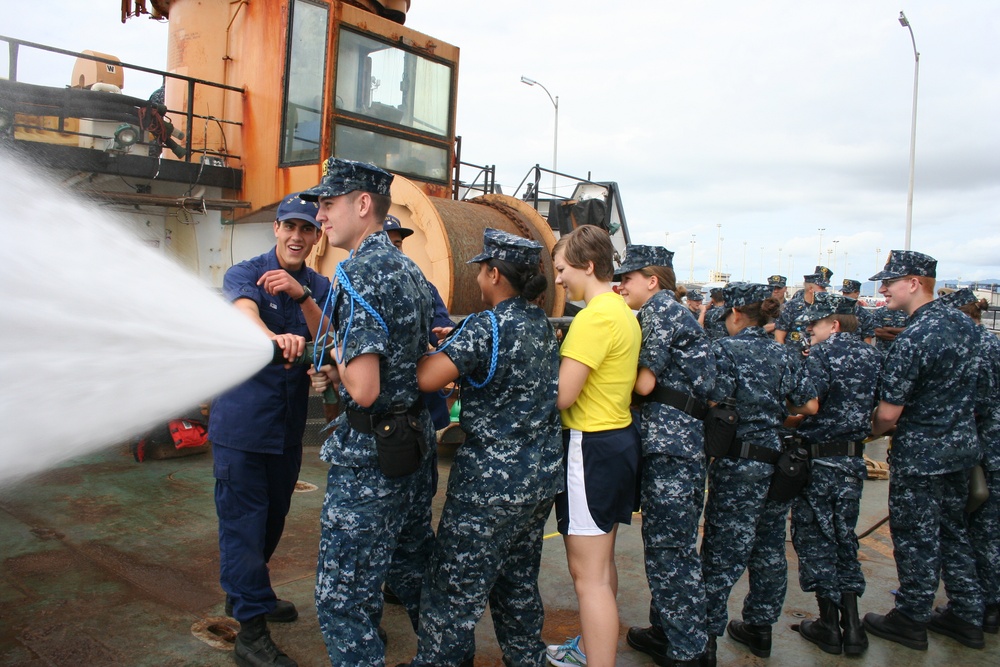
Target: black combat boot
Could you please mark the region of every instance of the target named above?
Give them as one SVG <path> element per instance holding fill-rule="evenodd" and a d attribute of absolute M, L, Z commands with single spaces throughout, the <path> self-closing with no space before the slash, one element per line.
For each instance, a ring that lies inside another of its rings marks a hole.
<path fill-rule="evenodd" d="M 234 649 L 234 661 L 241 667 L 298 667 L 297 663 L 290 658 L 275 645 L 270 636 L 265 615 L 262 614 L 241 623 L 241 629 L 236 638 Z"/>
<path fill-rule="evenodd" d="M 857 604 L 857 594 L 853 592 L 841 592 L 841 608 L 840 625 L 842 629 L 843 645 L 844 654 L 850 656 L 859 656 L 868 649 L 868 639 L 864 627 L 860 621 Z"/>
<path fill-rule="evenodd" d="M 770 625 L 753 625 L 741 621 L 731 620 L 727 627 L 727 632 L 732 639 L 749 647 L 752 654 L 758 657 L 765 658 L 770 656 L 772 642 Z"/>
<path fill-rule="evenodd" d="M 968 622 L 955 615 L 953 609 L 949 607 L 944 613 L 933 611 L 927 628 L 937 633 L 948 636 L 968 647 L 976 649 L 982 649 L 986 646 L 981 626 Z"/>
<path fill-rule="evenodd" d="M 893 641 L 915 650 L 927 650 L 928 646 L 926 624 L 911 619 L 895 608 L 885 615 L 868 612 L 863 619 L 863 626 L 866 631 L 879 637 Z"/>
<path fill-rule="evenodd" d="M 792 626 L 792 630 L 797 630 L 803 638 L 815 644 L 825 652 L 831 654 L 838 655 L 842 653 L 842 636 L 839 621 L 839 609 L 833 601 L 827 598 L 817 596 L 817 602 L 819 607 L 820 615 L 819 620 L 805 620 L 801 624 Z"/>
<path fill-rule="evenodd" d="M 671 657 L 668 653 L 669 643 L 663 631 L 653 625 L 646 628 L 631 627 L 626 635 L 627 642 L 631 647 L 652 657 L 655 664 L 661 667 L 698 667 L 704 664 L 702 655 L 690 660 L 678 660 Z"/>
<path fill-rule="evenodd" d="M 275 608 L 270 612 L 266 614 L 266 621 L 274 623 L 287 623 L 294 622 L 298 617 L 298 613 L 294 604 L 288 601 L 277 599 Z M 233 598 L 227 594 L 225 604 L 225 614 L 229 617 L 233 618 Z"/>
<path fill-rule="evenodd" d="M 987 633 L 996 634 L 1000 631 L 1000 605 L 986 605 L 982 623 L 982 630 Z M 950 603 L 947 605 L 938 605 L 934 610 L 940 614 L 946 614 L 951 607 Z"/>
<path fill-rule="evenodd" d="M 717 640 L 715 636 L 711 634 L 709 634 L 705 650 L 699 660 L 700 667 L 717 667 Z"/>
<path fill-rule="evenodd" d="M 667 653 L 668 647 L 668 642 L 664 633 L 656 625 L 645 628 L 631 627 L 627 633 L 626 639 L 629 646 L 652 657 L 655 664 L 662 666 L 671 664 L 671 660 Z"/>
<path fill-rule="evenodd" d="M 985 608 L 983 622 L 983 631 L 993 634 L 1000 632 L 1000 605 L 987 605 Z"/>

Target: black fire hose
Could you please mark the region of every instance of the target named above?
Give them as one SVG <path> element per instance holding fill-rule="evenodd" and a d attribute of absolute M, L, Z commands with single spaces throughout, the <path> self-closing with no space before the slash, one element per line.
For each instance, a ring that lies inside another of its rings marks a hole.
<path fill-rule="evenodd" d="M 289 362 L 284 355 L 284 350 L 281 349 L 276 342 L 272 341 L 274 352 L 270 364 L 277 364 L 281 365 L 290 364 L 297 366 L 309 366 L 312 364 L 315 347 L 315 342 L 306 342 L 304 354 Z M 330 359 L 330 349 L 328 346 L 325 356 Z"/>

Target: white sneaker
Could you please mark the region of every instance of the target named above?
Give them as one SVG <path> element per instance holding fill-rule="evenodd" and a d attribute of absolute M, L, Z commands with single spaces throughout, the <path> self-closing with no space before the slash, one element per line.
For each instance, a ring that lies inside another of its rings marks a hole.
<path fill-rule="evenodd" d="M 568 640 L 563 645 L 551 645 L 546 648 L 546 656 L 550 664 L 560 667 L 570 667 L 587 666 L 587 661 L 586 656 L 579 648 L 579 642 L 582 637 L 578 636 Z"/>

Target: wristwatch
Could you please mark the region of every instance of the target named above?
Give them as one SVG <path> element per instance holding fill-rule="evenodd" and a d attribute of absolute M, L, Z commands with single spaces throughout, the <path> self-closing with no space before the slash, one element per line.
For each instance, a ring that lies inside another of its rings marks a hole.
<path fill-rule="evenodd" d="M 296 304 L 301 304 L 305 302 L 308 298 L 312 296 L 312 290 L 307 286 L 303 286 L 303 292 L 302 296 L 294 300 Z"/>

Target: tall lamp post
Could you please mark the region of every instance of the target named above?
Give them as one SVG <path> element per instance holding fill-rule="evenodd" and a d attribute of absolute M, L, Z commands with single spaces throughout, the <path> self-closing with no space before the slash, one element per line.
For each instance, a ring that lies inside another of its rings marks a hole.
<path fill-rule="evenodd" d="M 823 260 L 822 261 L 823 242 L 822 244 L 823 234 L 826 228 L 819 228 L 819 247 L 818 260 L 818 264 L 822 264 Z"/>
<path fill-rule="evenodd" d="M 694 250 L 696 241 L 693 233 L 690 241 L 691 251 L 690 267 L 689 280 L 693 282 L 694 278 L 693 274 L 693 270 Z"/>
<path fill-rule="evenodd" d="M 545 91 L 554 107 L 555 117 L 553 155 L 552 196 L 555 196 L 556 184 L 556 172 L 558 171 L 557 162 L 558 140 L 559 96 L 553 97 L 546 87 L 542 84 L 525 76 L 521 76 L 521 82 L 531 86 L 538 86 Z"/>
<path fill-rule="evenodd" d="M 721 227 L 721 223 L 717 223 L 717 252 L 716 267 L 715 271 L 717 275 L 716 274 L 715 280 L 718 280 L 718 274 L 721 273 L 721 258 L 722 246 Z"/>
<path fill-rule="evenodd" d="M 911 124 L 909 167 L 909 180 L 907 202 L 904 249 L 909 250 L 911 246 L 912 214 L 912 207 L 914 183 L 916 119 L 919 64 L 920 55 L 916 48 L 914 35 L 910 23 L 901 10 L 898 20 L 902 26 L 908 29 L 911 39 L 915 61 Z"/>
<path fill-rule="evenodd" d="M 877 247 L 875 252 L 876 256 L 875 273 L 877 274 L 881 269 L 880 260 L 881 254 L 881 249 Z M 873 297 L 877 296 L 878 292 L 878 283 L 876 280 L 873 284 Z"/>

